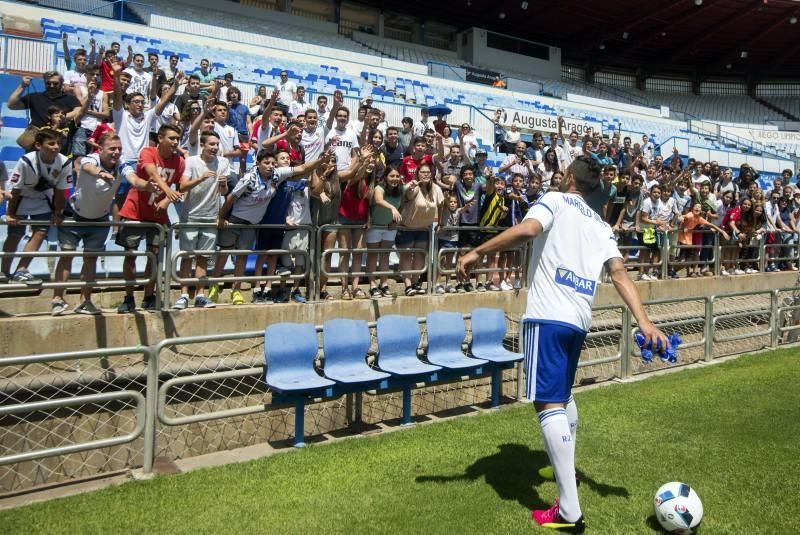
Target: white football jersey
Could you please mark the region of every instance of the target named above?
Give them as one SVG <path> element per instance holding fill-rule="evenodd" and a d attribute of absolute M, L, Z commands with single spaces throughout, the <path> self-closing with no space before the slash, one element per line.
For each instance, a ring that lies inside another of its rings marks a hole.
<path fill-rule="evenodd" d="M 532 251 L 529 268 L 529 289 L 524 320 L 563 324 L 588 332 L 592 321 L 591 308 L 601 273 L 606 261 L 616 257 L 622 258 L 615 237 L 609 225 L 576 193 L 548 192 L 528 212 L 525 219 L 536 219 L 543 226 L 543 232 L 532 241 Z"/>

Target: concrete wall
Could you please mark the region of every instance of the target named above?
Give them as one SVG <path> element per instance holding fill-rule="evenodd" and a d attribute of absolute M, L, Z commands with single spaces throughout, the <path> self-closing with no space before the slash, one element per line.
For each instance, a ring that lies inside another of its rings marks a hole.
<path fill-rule="evenodd" d="M 385 314 L 408 314 L 423 316 L 433 310 L 448 310 L 466 313 L 479 306 L 497 307 L 515 315 L 524 312 L 525 294 L 510 292 L 455 294 L 440 296 L 354 301 L 333 301 L 307 305 L 264 305 L 220 306 L 215 309 L 118 315 L 110 311 L 95 317 L 69 314 L 54 318 L 43 312 L 49 310 L 50 291 L 44 291 L 41 296 L 0 300 L 0 330 L 0 357 L 110 347 L 154 344 L 166 338 L 186 336 L 231 333 L 263 329 L 268 324 L 281 321 L 321 323 L 328 319 L 345 317 L 372 321 Z M 644 301 L 679 297 L 717 295 L 725 293 L 795 287 L 798 275 L 794 273 L 748 275 L 731 278 L 711 278 L 635 283 Z M 597 305 L 621 303 L 611 284 L 601 284 L 595 301 Z M 99 305 L 110 309 L 122 300 L 119 293 L 103 293 L 94 300 Z M 227 300 L 230 294 L 226 291 L 222 300 Z"/>

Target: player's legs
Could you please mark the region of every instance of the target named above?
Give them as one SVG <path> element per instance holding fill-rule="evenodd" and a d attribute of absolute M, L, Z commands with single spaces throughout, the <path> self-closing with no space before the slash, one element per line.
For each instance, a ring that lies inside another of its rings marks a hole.
<path fill-rule="evenodd" d="M 559 490 L 558 508 L 533 513 L 535 520 L 544 527 L 559 527 L 559 522 L 569 524 L 583 521 L 579 502 L 575 477 L 575 444 L 566 408 L 571 397 L 570 392 L 574 379 L 581 347 L 585 335 L 577 330 L 561 325 L 526 322 L 524 326 L 524 346 L 526 370 L 526 395 L 533 401 L 542 431 L 545 447 L 552 465 Z"/>

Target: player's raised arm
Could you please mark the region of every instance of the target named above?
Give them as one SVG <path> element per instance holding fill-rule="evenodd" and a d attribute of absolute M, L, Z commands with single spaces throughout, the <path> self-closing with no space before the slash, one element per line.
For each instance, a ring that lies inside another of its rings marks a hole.
<path fill-rule="evenodd" d="M 639 329 L 645 338 L 645 346 L 653 342 L 653 347 L 657 347 L 659 343 L 664 348 L 669 348 L 669 341 L 664 333 L 651 322 L 646 313 L 634 284 L 628 275 L 627 270 L 623 262 L 622 258 L 613 258 L 606 261 L 606 266 L 616 290 L 635 318 L 638 324 Z"/>

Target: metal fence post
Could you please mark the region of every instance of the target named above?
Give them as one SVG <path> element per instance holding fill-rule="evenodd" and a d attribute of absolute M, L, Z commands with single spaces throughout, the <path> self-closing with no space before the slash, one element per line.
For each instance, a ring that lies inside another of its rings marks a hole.
<path fill-rule="evenodd" d="M 664 235 L 661 251 L 661 279 L 669 279 L 669 257 L 670 251 L 669 236 L 670 234 L 669 231 L 662 234 Z"/>
<path fill-rule="evenodd" d="M 721 266 L 721 252 L 722 250 L 721 245 L 720 238 L 718 233 L 714 232 L 713 236 L 714 240 L 713 250 L 714 258 L 713 270 L 715 276 L 720 276 Z"/>
<path fill-rule="evenodd" d="M 773 349 L 778 347 L 781 324 L 778 311 L 779 307 L 778 302 L 780 290 L 776 289 L 771 292 L 771 319 L 770 323 L 771 327 L 770 346 Z"/>
<path fill-rule="evenodd" d="M 316 266 L 318 265 L 319 257 L 319 251 L 317 243 L 317 237 L 318 233 L 313 230 L 308 230 L 309 245 L 308 266 L 306 266 L 306 275 L 307 273 L 306 285 L 307 297 L 308 301 L 315 301 L 319 299 L 319 295 L 318 280 L 316 276 Z"/>
<path fill-rule="evenodd" d="M 712 360 L 713 356 L 714 319 L 713 308 L 713 304 L 715 299 L 715 295 L 705 297 L 705 316 L 704 335 L 705 339 L 704 348 L 704 359 L 708 362 Z"/>
<path fill-rule="evenodd" d="M 764 272 L 766 267 L 766 235 L 762 235 L 760 240 L 759 247 L 758 269 L 760 272 Z"/>
<path fill-rule="evenodd" d="M 318 258 L 315 264 L 316 285 L 315 292 L 315 298 L 319 300 L 321 296 L 323 260 L 323 253 L 324 241 L 322 238 L 323 229 L 326 225 L 322 225 L 317 228 L 316 235 L 316 249 L 315 253 L 318 253 Z"/>
<path fill-rule="evenodd" d="M 630 310 L 627 308 L 623 308 L 622 317 L 622 326 L 620 340 L 621 368 L 622 379 L 625 379 L 631 376 L 631 343 L 632 322 Z"/>
<path fill-rule="evenodd" d="M 174 233 L 173 227 L 166 230 L 166 243 L 164 249 L 164 258 L 159 269 L 159 273 L 163 273 L 163 284 L 156 293 L 160 293 L 163 306 L 162 308 L 169 306 L 170 300 L 172 265 L 173 261 L 172 248 Z"/>
<path fill-rule="evenodd" d="M 431 238 L 429 241 L 428 266 L 428 275 L 429 279 L 428 286 L 428 293 L 432 295 L 434 286 L 438 283 L 438 275 L 440 267 L 439 264 L 439 257 L 437 252 L 439 251 L 438 242 L 438 234 L 432 226 L 431 231 Z"/>
<path fill-rule="evenodd" d="M 437 282 L 435 275 L 438 270 L 434 268 L 434 263 L 438 265 L 438 256 L 434 260 L 435 251 L 434 242 L 438 237 L 435 227 L 432 225 L 430 229 L 430 237 L 428 245 L 427 266 L 427 276 L 428 280 L 427 289 L 427 294 L 432 295 L 434 294 L 434 287 Z"/>
<path fill-rule="evenodd" d="M 143 472 L 147 474 L 151 473 L 155 456 L 157 400 L 159 371 L 159 360 L 160 346 L 149 346 L 145 354 L 147 359 L 146 393 L 144 441 L 143 450 Z"/>

